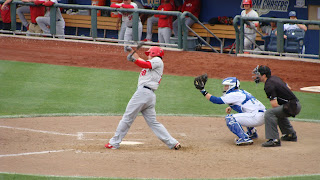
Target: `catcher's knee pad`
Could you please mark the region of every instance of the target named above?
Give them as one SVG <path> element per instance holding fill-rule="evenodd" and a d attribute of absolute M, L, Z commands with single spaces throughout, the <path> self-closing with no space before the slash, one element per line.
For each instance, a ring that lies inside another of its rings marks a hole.
<path fill-rule="evenodd" d="M 226 121 L 226 123 L 231 132 L 232 132 L 238 136 L 240 138 L 247 139 L 249 137 L 244 131 L 242 127 L 236 120 L 233 116 L 234 115 L 230 114 L 225 117 Z"/>

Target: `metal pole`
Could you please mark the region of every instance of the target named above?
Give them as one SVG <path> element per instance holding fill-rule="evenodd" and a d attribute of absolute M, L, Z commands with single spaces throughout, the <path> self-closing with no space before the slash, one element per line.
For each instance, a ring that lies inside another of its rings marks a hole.
<path fill-rule="evenodd" d="M 181 13 L 178 17 L 177 15 L 178 25 L 178 38 L 177 36 L 178 44 L 178 48 L 181 49 L 183 48 L 182 43 L 182 32 L 181 23 L 182 25 L 181 20 L 182 22 L 181 17 Z"/>
<path fill-rule="evenodd" d="M 97 9 L 91 9 L 91 25 L 92 39 L 93 37 L 94 41 L 97 36 Z"/>
<path fill-rule="evenodd" d="M 16 4 L 14 3 L 10 3 L 10 9 L 11 23 L 11 30 L 14 31 L 16 30 Z"/>
<path fill-rule="evenodd" d="M 56 33 L 56 15 L 57 7 L 53 6 L 51 7 L 50 8 L 50 34 L 55 35 Z"/>
<path fill-rule="evenodd" d="M 277 23 L 277 52 L 282 53 L 284 52 L 284 37 L 283 26 L 283 22 L 279 21 Z"/>
<path fill-rule="evenodd" d="M 139 13 L 137 12 L 133 12 L 132 28 L 132 33 L 134 42 L 135 41 L 139 41 L 139 33 L 138 29 L 139 25 Z"/>
<path fill-rule="evenodd" d="M 243 54 L 244 42 L 244 20 L 242 19 L 240 19 L 240 48 L 239 53 L 242 54 Z"/>

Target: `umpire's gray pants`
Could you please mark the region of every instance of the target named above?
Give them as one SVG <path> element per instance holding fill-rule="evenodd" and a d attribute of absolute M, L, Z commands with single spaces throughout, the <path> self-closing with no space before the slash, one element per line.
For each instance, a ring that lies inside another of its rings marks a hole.
<path fill-rule="evenodd" d="M 277 125 L 279 125 L 280 130 L 282 134 L 288 134 L 295 133 L 295 131 L 288 118 L 290 116 L 284 112 L 283 111 L 283 105 L 270 109 L 268 109 L 265 113 L 264 120 L 265 118 L 265 133 L 266 139 L 279 139 L 279 135 Z M 299 102 L 298 101 L 298 106 L 297 108 L 300 112 L 301 106 Z"/>
<path fill-rule="evenodd" d="M 156 120 L 156 112 L 155 110 L 156 96 L 152 90 L 142 87 L 138 87 L 137 91 L 134 94 L 127 105 L 126 110 L 118 126 L 114 136 L 110 139 L 109 143 L 114 147 L 119 148 L 122 140 L 126 135 L 139 112 L 141 112 L 145 120 L 148 125 L 152 130 L 157 137 L 162 141 L 171 149 L 179 142 L 171 136 L 167 130 L 161 123 Z"/>

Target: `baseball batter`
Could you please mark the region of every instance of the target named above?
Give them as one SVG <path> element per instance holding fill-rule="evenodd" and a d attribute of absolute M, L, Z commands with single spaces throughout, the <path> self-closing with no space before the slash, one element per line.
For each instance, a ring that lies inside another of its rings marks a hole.
<path fill-rule="evenodd" d="M 131 13 L 126 13 L 120 12 L 123 21 L 126 25 L 125 33 L 124 36 L 124 40 L 128 41 L 133 40 L 133 38 L 132 33 L 133 33 L 132 29 L 132 25 L 133 21 L 132 22 L 133 16 L 133 14 Z M 138 5 L 130 0 L 124 0 L 123 3 L 114 3 L 110 5 L 110 7 L 115 8 L 123 8 L 134 9 L 138 9 Z M 138 28 L 138 40 L 141 40 L 142 33 L 142 29 L 143 27 L 140 19 L 139 17 Z"/>
<path fill-rule="evenodd" d="M 154 92 L 157 90 L 162 78 L 164 66 L 162 59 L 164 55 L 164 50 L 156 46 L 152 47 L 144 53 L 148 56 L 148 60 L 146 61 L 140 58 L 138 54 L 133 52 L 132 48 L 128 46 L 125 47 L 125 52 L 130 52 L 127 58 L 129 62 L 130 61 L 134 62 L 139 67 L 143 68 L 140 73 L 138 81 L 138 86 L 136 91 L 130 100 L 126 108 L 126 110 L 118 126 L 114 136 L 110 139 L 109 143 L 105 145 L 106 148 L 113 149 L 118 149 L 122 140 L 125 136 L 139 112 L 141 112 L 146 122 L 158 138 L 163 142 L 171 149 L 179 150 L 181 147 L 180 143 L 176 139 L 171 136 L 167 130 L 161 123 L 156 120 L 156 113 L 155 108 L 156 100 L 156 96 Z"/>
<path fill-rule="evenodd" d="M 252 48 L 252 42 L 255 42 L 256 37 L 256 33 L 255 29 L 258 25 L 259 22 L 255 21 L 253 22 L 249 22 L 249 25 L 247 24 L 244 25 L 244 32 L 246 37 L 244 39 L 244 49 L 247 50 L 251 50 Z M 244 17 L 259 17 L 258 13 L 254 10 L 252 8 L 252 0 L 243 0 L 242 5 L 244 9 L 241 13 L 241 16 Z"/>
<path fill-rule="evenodd" d="M 236 145 L 249 145 L 253 143 L 253 139 L 258 137 L 255 127 L 260 126 L 264 124 L 264 113 L 266 109 L 264 105 L 252 95 L 248 92 L 240 88 L 240 81 L 235 77 L 230 77 L 226 78 L 221 82 L 224 86 L 223 96 L 219 97 L 214 96 L 208 93 L 204 88 L 207 77 L 203 79 L 203 75 L 195 78 L 195 87 L 210 101 L 215 104 L 226 104 L 230 105 L 226 109 L 227 116 L 225 117 L 226 123 L 231 132 L 232 132 L 240 138 L 235 140 Z M 246 126 L 248 130 L 246 133 L 241 126 Z M 230 114 L 233 108 L 238 114 Z"/>

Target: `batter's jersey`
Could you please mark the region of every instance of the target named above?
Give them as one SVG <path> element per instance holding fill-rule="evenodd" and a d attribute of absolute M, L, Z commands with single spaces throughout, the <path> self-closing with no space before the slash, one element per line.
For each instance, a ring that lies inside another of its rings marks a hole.
<path fill-rule="evenodd" d="M 121 16 L 122 14 L 122 19 L 124 23 L 125 21 L 126 26 L 130 28 L 132 28 L 132 24 L 133 14 L 131 13 L 120 12 Z M 129 4 L 131 5 L 135 8 L 133 9 L 138 9 L 138 5 L 136 3 L 132 2 Z M 123 6 L 121 5 L 125 3 L 120 3 L 116 5 Z M 139 19 L 140 21 L 140 18 Z"/>
<path fill-rule="evenodd" d="M 248 13 L 247 14 L 245 10 L 244 9 L 241 13 L 241 16 L 244 17 L 259 17 L 258 13 L 254 10 L 253 9 Z M 245 23 L 244 28 L 244 33 L 253 34 L 255 33 L 255 30 L 248 27 L 247 26 Z M 258 21 L 254 21 L 251 23 L 258 23 Z"/>
<path fill-rule="evenodd" d="M 151 63 L 152 69 L 148 69 L 146 68 L 142 69 L 140 73 L 138 82 L 138 86 L 146 86 L 152 89 L 153 90 L 157 90 L 161 80 L 163 74 L 164 64 L 161 58 L 159 57 L 153 57 L 152 59 L 148 60 Z"/>
<path fill-rule="evenodd" d="M 240 89 L 239 90 L 235 90 L 228 93 L 221 97 L 222 101 L 226 104 L 228 104 L 231 108 L 239 113 L 251 113 L 257 111 L 265 111 L 266 109 L 264 105 L 252 95 L 248 92 L 244 90 Z"/>

